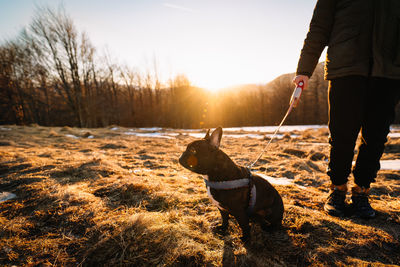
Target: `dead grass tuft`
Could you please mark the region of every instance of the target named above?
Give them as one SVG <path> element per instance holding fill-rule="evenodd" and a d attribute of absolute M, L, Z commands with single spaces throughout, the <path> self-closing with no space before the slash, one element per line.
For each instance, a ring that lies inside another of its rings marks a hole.
<path fill-rule="evenodd" d="M 50 131 L 49 132 L 48 138 L 49 137 L 61 137 L 61 135 L 56 132 L 57 131 L 52 130 Z"/>
<path fill-rule="evenodd" d="M 85 256 L 85 263 L 91 265 L 95 265 L 107 262 L 111 265 L 128 265 L 143 266 L 166 265 L 199 266 L 205 264 L 204 248 L 201 246 L 206 246 L 207 240 L 196 235 L 195 230 L 191 230 L 187 228 L 186 224 L 170 222 L 169 213 L 164 214 L 158 213 L 140 213 L 133 216 L 118 229 L 109 236 L 105 237 L 96 244 Z M 190 237 L 196 236 L 201 242 L 194 242 Z"/>
<path fill-rule="evenodd" d="M 68 126 L 63 126 L 60 131 L 67 132 L 71 132 L 72 130 L 72 128 Z"/>

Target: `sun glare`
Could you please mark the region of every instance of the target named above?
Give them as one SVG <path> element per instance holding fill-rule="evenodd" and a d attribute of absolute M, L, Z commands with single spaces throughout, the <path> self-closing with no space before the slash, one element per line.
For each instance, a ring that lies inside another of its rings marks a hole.
<path fill-rule="evenodd" d="M 241 65 L 240 63 L 235 66 L 221 62 L 216 63 L 212 66 L 208 65 L 203 68 L 200 66 L 191 69 L 188 73 L 189 80 L 196 86 L 203 88 L 211 92 L 217 92 L 222 89 L 242 84 L 248 84 L 252 83 L 267 82 L 266 78 L 258 78 L 254 72 L 250 71 L 245 68 L 236 67 Z M 209 64 L 209 62 L 204 62 L 205 65 Z"/>
<path fill-rule="evenodd" d="M 204 84 L 203 82 L 201 86 L 198 86 L 204 89 L 205 89 L 210 92 L 217 92 L 229 86 L 230 85 L 228 85 L 222 81 L 214 80 L 216 79 L 212 79 L 208 78 L 210 79 L 205 79 Z"/>
<path fill-rule="evenodd" d="M 217 92 L 222 89 L 245 84 L 264 84 L 269 82 L 283 73 L 290 72 L 290 69 L 294 69 L 294 67 L 289 66 L 283 61 L 282 61 L 280 56 L 273 57 L 269 57 L 269 60 L 265 60 L 262 53 L 251 56 L 249 56 L 245 53 L 233 58 L 227 55 L 218 57 L 201 57 L 196 55 L 187 59 L 178 58 L 178 61 L 183 62 L 184 68 L 180 69 L 185 73 L 193 85 L 206 89 L 211 92 Z M 259 59 L 255 58 L 258 55 Z"/>

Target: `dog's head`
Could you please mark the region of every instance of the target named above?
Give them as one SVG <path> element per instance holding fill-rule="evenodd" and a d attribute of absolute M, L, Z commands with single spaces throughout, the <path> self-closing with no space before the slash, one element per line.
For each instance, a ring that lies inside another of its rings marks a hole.
<path fill-rule="evenodd" d="M 214 130 L 210 136 L 210 130 L 208 130 L 206 135 L 203 139 L 194 141 L 189 144 L 179 159 L 180 164 L 184 167 L 196 173 L 202 174 L 206 174 L 216 165 L 221 140 L 222 136 L 222 129 L 223 128 L 219 127 Z"/>

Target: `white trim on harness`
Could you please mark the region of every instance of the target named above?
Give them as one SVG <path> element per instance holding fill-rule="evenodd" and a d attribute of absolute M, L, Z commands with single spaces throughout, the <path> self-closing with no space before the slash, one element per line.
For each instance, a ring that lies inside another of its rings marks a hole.
<path fill-rule="evenodd" d="M 244 187 L 248 186 L 250 181 L 249 179 L 245 178 L 246 179 L 241 179 L 228 181 L 224 181 L 216 182 L 205 179 L 204 180 L 207 186 L 214 189 L 223 190 L 228 190 L 237 188 Z"/>

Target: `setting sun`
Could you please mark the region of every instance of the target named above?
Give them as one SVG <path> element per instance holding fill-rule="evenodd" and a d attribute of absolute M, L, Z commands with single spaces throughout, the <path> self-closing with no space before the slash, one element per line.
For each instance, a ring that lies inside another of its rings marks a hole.
<path fill-rule="evenodd" d="M 241 68 L 241 66 L 246 66 L 246 59 L 241 59 L 243 60 L 234 62 L 226 61 L 214 62 L 211 64 L 208 62 L 202 62 L 202 64 L 197 64 L 187 71 L 187 75 L 194 85 L 195 85 L 213 92 L 232 86 L 248 83 L 262 83 L 271 78 L 265 74 L 264 77 L 257 77 L 257 74 L 263 72 L 262 66 L 251 66 L 251 68 Z"/>
<path fill-rule="evenodd" d="M 256 51 L 242 51 L 229 47 L 219 50 L 224 52 L 211 52 L 201 55 L 192 55 L 188 58 L 177 54 L 174 58 L 177 63 L 183 67 L 175 73 L 185 73 L 193 85 L 215 92 L 221 89 L 237 85 L 248 84 L 264 84 L 272 80 L 282 74 L 287 67 L 285 62 L 280 60 L 278 55 L 270 56 L 267 52 L 274 49 L 272 45 L 264 48 L 264 54 L 260 49 Z M 230 54 L 236 54 L 238 57 L 231 57 Z M 246 46 L 244 41 L 243 46 Z M 293 65 L 293 72 L 295 67 Z"/>

